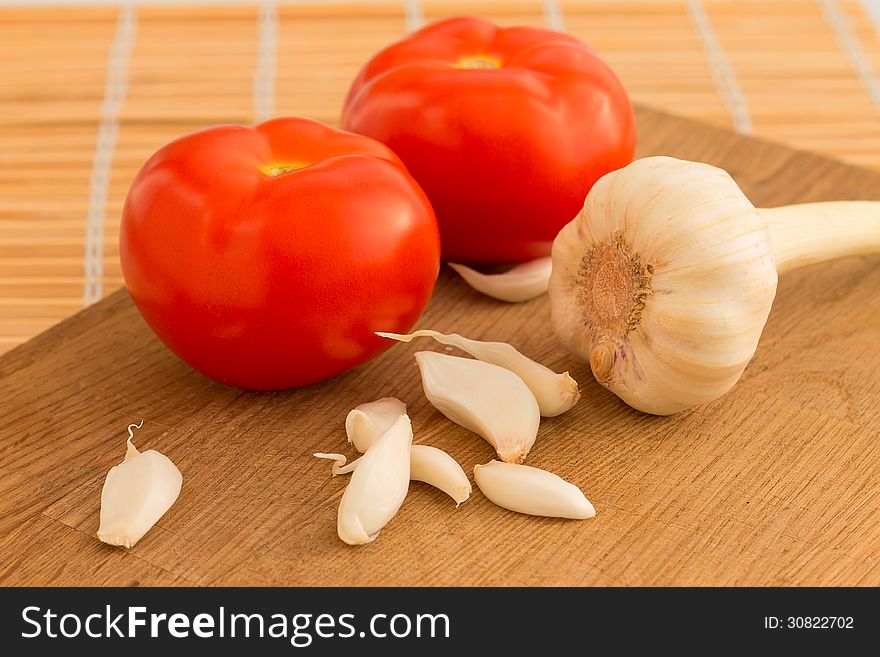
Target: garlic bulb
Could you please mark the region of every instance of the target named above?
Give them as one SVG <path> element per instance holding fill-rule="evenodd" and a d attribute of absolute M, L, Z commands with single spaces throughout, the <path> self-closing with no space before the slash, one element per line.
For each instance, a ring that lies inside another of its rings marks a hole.
<path fill-rule="evenodd" d="M 110 468 L 102 489 L 99 528 L 96 536 L 104 543 L 131 548 L 145 535 L 176 501 L 182 487 L 182 476 L 179 470 L 168 457 L 154 450 L 139 452 L 132 443 L 133 429 L 143 425 L 129 425 L 126 455 L 122 463 Z"/>
<path fill-rule="evenodd" d="M 515 266 L 509 270 L 498 274 L 484 274 L 465 265 L 453 263 L 447 263 L 455 271 L 473 288 L 483 294 L 502 301 L 513 303 L 524 302 L 541 295 L 547 292 L 552 263 L 550 257 L 543 257 L 524 263 Z"/>
<path fill-rule="evenodd" d="M 556 335 L 572 353 L 590 363 L 595 378 L 633 408 L 659 415 L 672 414 L 721 397 L 737 382 L 754 353 L 776 292 L 777 272 L 838 256 L 880 251 L 880 204 L 852 202 L 824 203 L 757 210 L 724 170 L 706 164 L 665 157 L 648 157 L 606 175 L 593 186 L 579 215 L 559 232 L 552 249 L 553 270 L 550 282 L 551 315 Z"/>
<path fill-rule="evenodd" d="M 449 419 L 483 437 L 494 447 L 502 461 L 518 463 L 524 460 L 536 438 L 541 414 L 535 397 L 520 377 L 506 369 L 481 361 L 431 352 L 417 352 L 415 356 L 421 372 L 423 387 L 428 400 Z"/>
<path fill-rule="evenodd" d="M 574 406 L 580 398 L 577 382 L 566 372 L 559 374 L 525 356 L 508 343 L 498 342 L 486 342 L 469 339 L 457 334 L 444 334 L 431 330 L 419 330 L 407 335 L 381 332 L 376 335 L 404 342 L 409 342 L 416 337 L 431 337 L 439 343 L 456 347 L 485 362 L 500 366 L 513 372 L 521 378 L 533 393 L 538 403 L 541 416 L 552 417 L 562 414 Z"/>
<path fill-rule="evenodd" d="M 578 487 L 547 471 L 535 467 L 498 462 L 494 460 L 487 464 L 474 466 L 474 477 L 478 486 L 487 498 L 499 506 L 521 513 L 540 516 L 576 519 L 587 519 L 595 516 L 595 511 L 593 506 Z"/>
<path fill-rule="evenodd" d="M 413 435 L 409 417 L 404 414 L 399 416 L 389 429 L 382 434 L 358 462 L 340 502 L 337 518 L 337 529 L 340 539 L 351 545 L 364 544 L 375 540 L 381 530 L 398 511 L 407 494 L 410 477 L 410 449 Z"/>

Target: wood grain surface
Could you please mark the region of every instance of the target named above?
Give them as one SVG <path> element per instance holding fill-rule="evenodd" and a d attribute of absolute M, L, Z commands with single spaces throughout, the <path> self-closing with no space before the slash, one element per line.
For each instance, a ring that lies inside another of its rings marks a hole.
<path fill-rule="evenodd" d="M 651 417 L 631 410 L 594 382 L 587 367 L 573 363 L 548 332 L 548 299 L 512 306 L 480 297 L 445 270 L 420 326 L 515 343 L 522 351 L 555 368 L 570 368 L 584 390 L 582 402 L 567 415 L 544 421 L 528 464 L 552 470 L 582 487 L 597 509 L 596 519 L 579 522 L 528 517 L 493 506 L 478 490 L 458 510 L 443 493 L 415 482 L 401 510 L 372 545 L 347 547 L 336 536 L 334 516 L 347 478 L 330 478 L 329 463 L 312 458 L 313 451 L 348 451 L 343 426 L 345 413 L 359 403 L 394 394 L 409 403 L 417 440 L 452 453 L 468 472 L 494 455 L 488 443 L 445 419 L 424 401 L 412 352 L 440 348 L 431 342 L 397 346 L 373 362 L 325 383 L 286 393 L 250 393 L 223 387 L 192 371 L 157 342 L 122 290 L 0 358 L 0 584 L 30 585 L 878 585 L 880 579 L 880 258 L 847 258 L 785 275 L 758 352 L 740 384 L 721 401 L 670 418 Z M 880 198 L 880 174 L 740 136 L 719 128 L 640 109 L 641 155 L 661 153 L 708 161 L 727 168 L 756 203 L 764 205 L 837 198 Z M 102 545 L 96 538 L 100 491 L 106 471 L 123 457 L 127 423 L 146 420 L 135 442 L 165 453 L 180 467 L 185 480 L 178 502 L 132 551 Z"/>

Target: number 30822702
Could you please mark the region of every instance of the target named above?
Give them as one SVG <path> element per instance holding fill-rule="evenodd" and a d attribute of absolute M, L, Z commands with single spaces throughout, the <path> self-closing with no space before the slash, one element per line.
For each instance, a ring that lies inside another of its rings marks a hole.
<path fill-rule="evenodd" d="M 764 625 L 765 629 L 853 629 L 854 625 L 854 621 L 853 617 L 818 616 L 790 616 L 786 617 L 766 616 L 764 619 Z"/>

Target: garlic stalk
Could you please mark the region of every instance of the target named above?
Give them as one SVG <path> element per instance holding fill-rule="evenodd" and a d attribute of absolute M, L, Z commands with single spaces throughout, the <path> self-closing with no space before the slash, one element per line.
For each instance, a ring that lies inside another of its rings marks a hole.
<path fill-rule="evenodd" d="M 524 460 L 536 438 L 540 417 L 539 409 L 535 397 L 520 377 L 508 370 L 486 362 L 431 352 L 417 352 L 415 356 L 421 373 L 423 388 L 428 400 L 450 420 L 478 434 L 490 443 L 503 461 L 518 463 Z"/>
<path fill-rule="evenodd" d="M 593 506 L 578 487 L 554 474 L 534 467 L 500 462 L 493 460 L 487 464 L 474 466 L 474 478 L 479 488 L 488 499 L 499 506 L 521 513 L 532 515 L 576 519 L 587 519 L 595 516 L 595 511 Z"/>
<path fill-rule="evenodd" d="M 167 511 L 177 499 L 182 485 L 182 476 L 179 470 L 169 458 L 154 450 L 139 452 L 132 443 L 133 429 L 143 426 L 143 420 L 139 425 L 129 424 L 126 455 L 122 463 L 110 468 L 102 488 L 99 528 L 96 536 L 104 543 L 132 548 Z"/>
<path fill-rule="evenodd" d="M 447 453 L 435 447 L 413 444 L 410 453 L 410 480 L 424 482 L 448 494 L 455 501 L 457 506 L 468 499 L 472 490 L 470 482 L 458 462 Z M 350 412 L 346 420 L 346 429 L 349 441 L 361 452 L 367 451 L 374 443 L 376 438 L 386 431 L 397 417 L 406 411 L 406 404 L 395 398 L 385 398 L 374 402 L 362 404 Z M 346 464 L 347 459 L 343 454 L 329 453 L 315 453 L 314 457 L 333 460 L 332 472 L 333 476 L 343 475 L 355 470 L 362 457 Z M 398 411 L 397 416 L 391 417 L 392 411 Z"/>
<path fill-rule="evenodd" d="M 407 494 L 410 477 L 410 448 L 413 435 L 409 417 L 403 413 L 376 441 L 368 451 L 360 458 L 340 502 L 337 518 L 337 529 L 340 539 L 351 545 L 364 544 L 375 540 L 381 530 L 398 511 Z"/>
<path fill-rule="evenodd" d="M 576 356 L 590 363 L 595 378 L 633 408 L 664 416 L 718 399 L 736 384 L 754 353 L 776 293 L 778 272 L 840 256 L 880 252 L 880 203 L 862 202 L 815 203 L 757 210 L 725 171 L 707 164 L 649 156 L 601 178 L 590 191 L 580 214 L 561 231 L 554 242 L 550 296 L 552 321 L 559 340 Z"/>
<path fill-rule="evenodd" d="M 497 274 L 484 274 L 465 265 L 453 263 L 447 263 L 455 271 L 474 289 L 483 294 L 499 300 L 514 303 L 527 301 L 547 292 L 552 263 L 550 257 L 544 257 L 517 265 L 505 272 Z"/>
<path fill-rule="evenodd" d="M 562 414 L 574 406 L 580 398 L 577 382 L 566 372 L 559 374 L 525 356 L 508 343 L 498 342 L 485 342 L 469 339 L 457 334 L 445 334 L 430 330 L 421 330 L 408 334 L 401 334 L 378 332 L 377 335 L 407 343 L 418 337 L 431 337 L 442 344 L 456 347 L 483 361 L 508 369 L 518 375 L 530 389 L 537 400 L 541 416 L 552 417 Z"/>

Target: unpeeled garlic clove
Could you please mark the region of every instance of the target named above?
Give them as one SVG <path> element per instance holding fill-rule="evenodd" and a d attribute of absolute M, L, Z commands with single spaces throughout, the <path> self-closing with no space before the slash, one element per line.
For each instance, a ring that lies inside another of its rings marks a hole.
<path fill-rule="evenodd" d="M 478 434 L 492 444 L 502 461 L 518 463 L 523 461 L 536 439 L 540 416 L 538 405 L 534 395 L 521 378 L 509 370 L 486 362 L 431 352 L 416 352 L 415 357 L 421 372 L 423 388 L 429 401 L 450 420 Z"/>
<path fill-rule="evenodd" d="M 337 519 L 337 529 L 340 539 L 351 545 L 365 544 L 375 540 L 381 530 L 398 511 L 407 494 L 410 477 L 410 449 L 413 435 L 409 417 L 402 413 L 388 430 L 384 432 L 359 460 L 340 502 Z"/>
<path fill-rule="evenodd" d="M 410 479 L 426 483 L 439 489 L 452 497 L 457 506 L 469 498 L 472 489 L 469 479 L 457 461 L 447 453 L 437 448 L 424 445 L 412 445 L 410 456 Z M 376 437 L 388 429 L 396 417 L 406 411 L 406 404 L 395 398 L 385 398 L 380 400 L 360 405 L 350 412 L 346 420 L 346 429 L 349 441 L 361 452 L 367 451 L 374 442 Z M 346 457 L 339 454 L 314 454 L 320 458 L 330 458 L 336 461 L 332 471 L 334 475 L 344 474 L 352 471 L 360 459 L 346 465 Z M 393 412 L 397 412 L 397 416 L 392 417 Z"/>
<path fill-rule="evenodd" d="M 473 288 L 483 294 L 499 300 L 514 303 L 527 301 L 547 292 L 552 266 L 552 259 L 548 256 L 517 265 L 508 271 L 498 274 L 484 274 L 465 265 L 453 263 L 447 263 L 455 271 Z"/>
<path fill-rule="evenodd" d="M 406 404 L 396 398 L 390 397 L 359 405 L 348 414 L 345 423 L 345 427 L 348 440 L 359 452 L 363 453 L 389 428 L 400 415 L 406 413 Z"/>
<path fill-rule="evenodd" d="M 596 510 L 578 487 L 554 474 L 535 467 L 505 463 L 493 460 L 487 464 L 474 466 L 474 478 L 479 488 L 488 499 L 497 505 L 521 513 L 539 516 L 579 519 L 593 518 Z"/>
<path fill-rule="evenodd" d="M 430 337 L 442 344 L 456 347 L 483 361 L 508 369 L 518 375 L 530 389 L 537 400 L 541 416 L 552 417 L 559 415 L 570 409 L 578 402 L 580 395 L 577 382 L 566 372 L 559 374 L 524 355 L 507 342 L 486 342 L 469 339 L 457 334 L 445 334 L 432 330 L 419 330 L 409 334 L 401 334 L 382 332 L 376 332 L 379 336 L 404 342 L 409 342 L 416 337 Z"/>
<path fill-rule="evenodd" d="M 102 489 L 99 529 L 96 536 L 104 543 L 132 548 L 167 511 L 177 499 L 182 485 L 182 476 L 179 470 L 169 458 L 154 450 L 139 452 L 132 443 L 133 430 L 142 425 L 129 425 L 129 435 L 124 461 L 109 470 Z"/>

